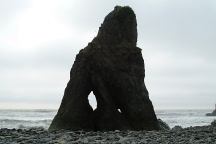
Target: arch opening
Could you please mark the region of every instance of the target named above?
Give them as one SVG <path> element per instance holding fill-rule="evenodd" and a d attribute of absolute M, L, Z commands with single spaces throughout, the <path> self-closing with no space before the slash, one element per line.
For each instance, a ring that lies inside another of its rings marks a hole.
<path fill-rule="evenodd" d="M 116 109 L 118 110 L 118 112 L 122 113 L 120 109 Z"/>
<path fill-rule="evenodd" d="M 90 105 L 93 109 L 94 111 L 97 107 L 97 101 L 95 95 L 94 96 L 93 92 L 91 92 L 88 97 L 88 100 Z"/>

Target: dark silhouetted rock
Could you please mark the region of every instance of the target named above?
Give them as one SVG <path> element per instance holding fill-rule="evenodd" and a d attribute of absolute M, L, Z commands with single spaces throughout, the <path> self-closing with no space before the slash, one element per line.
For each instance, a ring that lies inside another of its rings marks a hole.
<path fill-rule="evenodd" d="M 207 113 L 206 116 L 216 116 L 216 110 L 215 110 L 211 113 Z"/>
<path fill-rule="evenodd" d="M 216 116 L 216 103 L 215 106 L 215 110 L 211 113 L 207 113 L 206 116 Z"/>
<path fill-rule="evenodd" d="M 158 119 L 158 123 L 159 123 L 160 130 L 170 130 L 170 129 L 169 125 L 160 119 Z"/>
<path fill-rule="evenodd" d="M 182 131 L 184 129 L 182 127 L 177 125 L 178 126 L 174 126 L 172 129 L 172 131 Z"/>
<path fill-rule="evenodd" d="M 101 26 L 97 35 L 85 48 L 80 51 L 76 58 L 70 73 L 70 80 L 67 85 L 61 105 L 55 118 L 50 126 L 49 130 L 63 129 L 80 130 L 158 130 L 159 126 L 153 107 L 148 95 L 148 92 L 144 83 L 145 72 L 143 59 L 140 48 L 136 47 L 137 37 L 137 28 L 136 17 L 133 11 L 130 7 L 124 7 L 116 6 L 114 10 L 106 16 L 105 20 Z M 94 112 L 88 102 L 88 95 L 92 90 L 97 99 L 97 107 Z"/>
<path fill-rule="evenodd" d="M 211 123 L 211 125 L 212 127 L 216 127 L 216 120 L 213 120 Z"/>

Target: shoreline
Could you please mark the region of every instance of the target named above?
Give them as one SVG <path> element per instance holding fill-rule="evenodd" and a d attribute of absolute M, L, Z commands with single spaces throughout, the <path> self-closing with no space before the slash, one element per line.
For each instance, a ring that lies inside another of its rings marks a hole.
<path fill-rule="evenodd" d="M 52 132 L 48 132 L 46 129 L 38 127 L 39 128 L 21 129 L 8 129 L 6 128 L 0 129 L 0 143 L 8 144 L 11 143 L 23 143 L 27 144 L 38 143 L 54 143 L 58 144 L 58 143 L 62 144 L 71 143 L 122 143 L 126 144 L 132 143 L 136 144 L 137 143 L 149 144 L 170 143 L 193 143 L 200 144 L 198 143 L 216 144 L 216 119 L 210 125 L 204 126 L 199 126 L 184 128 L 179 127 L 181 126 L 176 126 L 170 130 L 152 131 L 118 131 L 120 130 L 112 131 L 107 131 L 103 132 L 99 131 L 96 132 L 92 131 L 88 132 L 84 131 L 77 131 L 61 130 Z"/>

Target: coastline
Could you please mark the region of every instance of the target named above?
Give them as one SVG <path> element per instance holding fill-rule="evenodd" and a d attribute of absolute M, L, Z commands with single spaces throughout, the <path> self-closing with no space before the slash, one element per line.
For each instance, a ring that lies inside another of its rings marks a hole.
<path fill-rule="evenodd" d="M 116 130 L 116 131 L 97 132 L 73 131 L 64 130 L 49 132 L 43 128 L 37 127 L 39 128 L 21 129 L 5 129 L 7 128 L 0 129 L 0 143 L 4 144 L 15 143 L 23 143 L 27 144 L 38 143 L 54 143 L 58 144 L 75 143 L 121 143 L 125 144 L 134 143 L 132 144 L 141 143 L 145 144 L 174 143 L 186 143 L 190 144 L 194 143 L 199 144 L 203 143 L 212 144 L 216 144 L 216 120 L 209 125 L 205 126 L 198 126 L 185 128 L 181 128 L 179 125 L 175 127 L 170 130 L 158 131 L 120 131 Z"/>

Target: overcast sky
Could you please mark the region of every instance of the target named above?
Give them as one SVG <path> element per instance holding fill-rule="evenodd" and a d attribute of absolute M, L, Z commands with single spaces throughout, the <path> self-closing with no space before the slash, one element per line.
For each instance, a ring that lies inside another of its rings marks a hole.
<path fill-rule="evenodd" d="M 213 108 L 216 101 L 216 5 L 216 0 L 111 0 L 50 0 L 0 0 L 0 108 L 51 108 L 58 109 L 67 83 L 69 79 L 70 70 L 76 54 L 90 42 L 97 33 L 99 27 L 103 21 L 104 17 L 113 9 L 115 5 L 128 5 L 132 7 L 136 13 L 138 26 L 138 47 L 142 48 L 143 56 L 145 61 L 146 75 L 145 82 L 150 94 L 150 97 L 156 109 L 175 108 Z M 91 95 L 90 100 L 91 104 L 95 107 L 95 101 Z"/>

